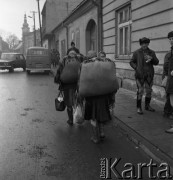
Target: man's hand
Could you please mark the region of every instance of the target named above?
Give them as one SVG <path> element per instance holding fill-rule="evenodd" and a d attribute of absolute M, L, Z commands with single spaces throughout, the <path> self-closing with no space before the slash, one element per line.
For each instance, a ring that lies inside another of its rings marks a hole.
<path fill-rule="evenodd" d="M 146 63 L 149 63 L 152 59 L 152 57 L 148 55 L 147 54 L 147 59 Z"/>

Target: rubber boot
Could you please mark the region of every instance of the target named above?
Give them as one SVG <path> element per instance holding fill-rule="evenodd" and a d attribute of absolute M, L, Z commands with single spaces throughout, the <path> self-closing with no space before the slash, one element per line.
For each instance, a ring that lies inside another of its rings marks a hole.
<path fill-rule="evenodd" d="M 99 127 L 100 137 L 102 141 L 105 137 L 104 128 L 104 125 L 101 123 L 100 122 Z"/>
<path fill-rule="evenodd" d="M 93 122 L 93 120 L 91 120 L 92 129 L 93 133 L 93 136 L 91 137 L 91 141 L 96 144 L 98 144 L 100 141 L 100 137 L 99 128 L 96 122 Z"/>
<path fill-rule="evenodd" d="M 69 118 L 67 122 L 69 125 L 73 125 L 73 111 L 72 107 L 67 107 L 67 111 L 68 117 Z"/>
<path fill-rule="evenodd" d="M 142 107 L 141 108 L 142 99 L 137 99 L 137 113 L 141 115 L 143 114 Z"/>
<path fill-rule="evenodd" d="M 156 110 L 154 109 L 150 106 L 150 104 L 151 98 L 145 97 L 145 110 L 153 112 Z"/>

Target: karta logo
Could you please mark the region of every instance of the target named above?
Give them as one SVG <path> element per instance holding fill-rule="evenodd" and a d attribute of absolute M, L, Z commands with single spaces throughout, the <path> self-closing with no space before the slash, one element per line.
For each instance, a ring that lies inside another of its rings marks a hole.
<path fill-rule="evenodd" d="M 143 171 L 145 170 L 147 173 L 148 179 L 173 179 L 173 178 L 170 173 L 170 166 L 166 163 L 164 162 L 159 164 L 154 163 L 152 159 L 150 159 L 149 163 L 138 163 L 134 165 L 133 163 L 124 163 L 123 166 L 121 162 L 120 164 L 121 158 L 117 159 L 116 157 L 114 160 L 111 158 L 101 158 L 100 161 L 101 170 L 100 173 L 100 178 L 105 179 L 143 179 Z M 120 170 L 121 168 L 121 172 Z"/>

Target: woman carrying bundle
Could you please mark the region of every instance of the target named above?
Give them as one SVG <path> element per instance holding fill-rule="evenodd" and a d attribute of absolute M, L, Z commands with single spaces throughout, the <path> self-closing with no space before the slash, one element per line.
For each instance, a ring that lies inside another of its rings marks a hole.
<path fill-rule="evenodd" d="M 67 123 L 70 125 L 73 125 L 73 108 L 75 100 L 75 93 L 77 88 L 78 72 L 80 67 L 81 61 L 81 60 L 80 56 L 77 56 L 76 52 L 72 50 L 71 50 L 68 55 L 63 58 L 62 62 L 59 63 L 59 67 L 58 67 L 54 82 L 59 84 L 59 90 L 63 92 L 64 96 L 65 106 L 66 104 L 68 117 Z"/>
<path fill-rule="evenodd" d="M 104 124 L 109 121 L 111 120 L 110 111 L 109 109 L 110 105 L 110 100 L 113 92 L 117 90 L 118 88 L 118 84 L 110 84 L 107 86 L 104 81 L 104 77 L 102 79 L 101 76 L 107 76 L 107 72 L 111 71 L 114 68 L 110 69 L 109 68 L 109 67 L 113 67 L 112 62 L 108 59 L 98 58 L 96 52 L 92 51 L 88 51 L 88 60 L 84 61 L 81 68 L 81 72 L 79 80 L 79 95 L 85 98 L 85 113 L 84 118 L 87 120 L 91 120 L 92 129 L 93 131 L 93 135 L 91 139 L 94 143 L 99 143 L 101 139 L 102 140 L 103 140 L 105 136 L 104 131 Z M 106 65 L 108 68 L 106 72 L 102 72 L 100 71 L 104 70 L 104 65 Z M 116 82 L 112 79 L 117 77 L 110 77 L 110 81 L 112 82 Z M 101 62 L 108 62 L 109 61 L 110 62 L 106 64 L 102 64 Z M 107 87 L 109 88 L 111 89 L 107 89 Z M 108 77 L 109 79 L 109 74 Z"/>

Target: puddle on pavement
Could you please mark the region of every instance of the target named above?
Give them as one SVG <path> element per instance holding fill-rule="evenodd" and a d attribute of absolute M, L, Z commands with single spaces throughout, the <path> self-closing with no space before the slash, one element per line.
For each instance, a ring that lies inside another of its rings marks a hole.
<path fill-rule="evenodd" d="M 43 175 L 52 176 L 58 177 L 62 175 L 66 172 L 67 168 L 67 164 L 63 163 L 64 164 L 52 164 L 46 165 L 43 169 L 43 173 L 42 171 Z"/>
<path fill-rule="evenodd" d="M 27 116 L 27 113 L 21 113 L 23 114 L 19 114 L 22 116 Z"/>
<path fill-rule="evenodd" d="M 34 108 L 24 108 L 25 111 L 29 111 L 34 110 Z"/>
<path fill-rule="evenodd" d="M 47 146 L 43 146 L 37 145 L 36 146 L 32 146 L 32 147 L 28 152 L 29 157 L 32 158 L 36 158 L 40 159 L 44 157 L 48 157 L 56 159 L 54 157 L 46 152 L 45 151 L 47 148 Z"/>
<path fill-rule="evenodd" d="M 20 154 L 22 154 L 26 152 L 25 148 L 21 145 L 15 149 L 16 152 Z"/>
<path fill-rule="evenodd" d="M 17 99 L 13 98 L 9 98 L 6 100 L 11 101 L 15 101 Z"/>
<path fill-rule="evenodd" d="M 44 121 L 45 120 L 41 119 L 35 118 L 37 119 L 32 119 L 32 122 L 35 123 L 40 123 Z"/>
<path fill-rule="evenodd" d="M 39 86 L 48 86 L 48 84 L 39 84 Z"/>

